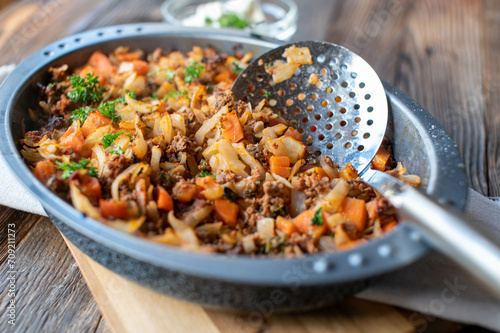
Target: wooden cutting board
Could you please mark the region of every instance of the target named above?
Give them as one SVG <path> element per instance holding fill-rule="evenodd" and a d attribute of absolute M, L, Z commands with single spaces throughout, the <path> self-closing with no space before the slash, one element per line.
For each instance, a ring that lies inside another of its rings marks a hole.
<path fill-rule="evenodd" d="M 81 271 L 83 276 L 111 331 L 118 333 L 135 332 L 147 333 L 152 332 L 244 333 L 249 332 L 284 333 L 349 332 L 378 332 L 383 333 L 398 332 L 414 332 L 415 328 L 402 313 L 392 307 L 377 303 L 355 299 L 351 299 L 334 307 L 305 313 L 301 315 L 277 315 L 254 317 L 244 313 L 238 314 L 225 311 L 211 309 L 165 296 L 145 288 L 114 273 L 91 259 L 65 239 Z"/>

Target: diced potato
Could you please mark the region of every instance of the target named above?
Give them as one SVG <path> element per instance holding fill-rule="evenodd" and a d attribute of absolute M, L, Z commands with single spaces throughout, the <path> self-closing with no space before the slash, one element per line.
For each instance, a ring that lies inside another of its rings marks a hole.
<path fill-rule="evenodd" d="M 264 218 L 257 221 L 257 231 L 261 240 L 268 240 L 274 237 L 275 237 L 275 223 L 274 219 L 270 218 Z"/>

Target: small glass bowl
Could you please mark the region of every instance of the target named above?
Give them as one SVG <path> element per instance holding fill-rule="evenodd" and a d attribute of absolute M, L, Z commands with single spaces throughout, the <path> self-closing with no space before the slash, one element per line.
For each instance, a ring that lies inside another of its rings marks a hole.
<path fill-rule="evenodd" d="M 245 29 L 255 35 L 261 36 L 284 41 L 288 41 L 295 33 L 297 29 L 298 9 L 294 1 L 290 0 L 261 0 L 261 7 L 266 17 L 267 23 L 257 24 Z M 182 20 L 195 13 L 197 6 L 204 3 L 217 1 L 224 2 L 229 0 L 214 0 L 210 1 L 202 0 L 169 0 L 164 2 L 161 8 L 161 13 L 165 22 L 177 26 L 184 26 Z"/>

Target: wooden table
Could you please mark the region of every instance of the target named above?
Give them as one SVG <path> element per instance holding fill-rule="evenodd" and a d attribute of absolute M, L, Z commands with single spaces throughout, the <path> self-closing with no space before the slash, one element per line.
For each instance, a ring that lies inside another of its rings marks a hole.
<path fill-rule="evenodd" d="M 382 77 L 415 99 L 434 115 L 458 144 L 470 177 L 472 188 L 485 195 L 500 196 L 500 113 L 497 106 L 500 101 L 500 37 L 500 2 L 493 0 L 476 1 L 396 0 L 387 1 L 379 0 L 361 1 L 297 0 L 299 7 L 299 29 L 293 40 L 311 39 L 331 41 L 346 46 L 364 57 Z M 45 331 L 108 332 L 109 328 L 96 305 L 76 264 L 60 234 L 47 218 L 2 207 L 0 214 L 1 233 L 0 238 L 0 292 L 3 312 L 7 290 L 7 224 L 16 224 L 17 300 L 17 323 L 15 330 L 21 332 L 36 332 Z M 0 64 L 17 63 L 47 44 L 73 33 L 102 26 L 135 22 L 151 22 L 162 21 L 159 9 L 162 1 L 104 0 L 71 1 L 67 0 L 23 1 L 0 0 Z M 407 311 L 361 301 L 349 301 L 343 306 L 371 316 L 396 312 L 414 330 Z M 441 320 L 431 321 L 427 331 L 484 331 Z M 2 312 L 0 332 L 12 330 Z M 339 313 L 340 318 L 355 320 L 352 310 Z M 268 331 L 263 325 L 259 332 Z"/>

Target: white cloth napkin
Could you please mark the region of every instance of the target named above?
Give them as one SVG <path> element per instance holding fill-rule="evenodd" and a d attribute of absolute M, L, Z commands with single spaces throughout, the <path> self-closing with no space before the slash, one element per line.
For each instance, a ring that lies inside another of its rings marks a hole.
<path fill-rule="evenodd" d="M 398 306 L 415 311 L 407 318 L 411 323 L 420 326 L 420 333 L 430 323 L 438 317 L 469 324 L 474 324 L 494 330 L 500 331 L 500 301 L 496 300 L 483 290 L 474 279 L 448 259 L 440 254 L 434 252 L 417 263 L 387 275 L 374 285 L 356 296 L 362 298 Z M 41 215 L 46 215 L 41 205 L 24 186 L 20 184 L 1 158 L 0 163 L 0 204 L 21 210 Z M 472 190 L 469 190 L 469 199 L 466 209 L 465 217 L 470 220 L 485 228 L 492 237 L 500 244 L 500 203 L 489 199 Z M 0 67 L 0 84 L 14 67 L 14 65 Z"/>

